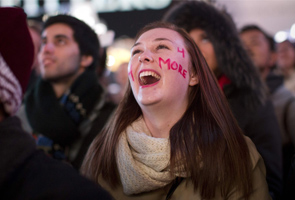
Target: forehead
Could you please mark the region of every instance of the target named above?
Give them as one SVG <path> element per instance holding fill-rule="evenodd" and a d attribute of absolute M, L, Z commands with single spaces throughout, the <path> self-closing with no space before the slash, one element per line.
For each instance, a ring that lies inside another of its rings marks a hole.
<path fill-rule="evenodd" d="M 176 31 L 164 28 L 156 28 L 151 30 L 150 30 L 144 33 L 138 38 L 137 42 L 152 42 L 159 38 L 162 38 L 170 40 L 175 44 L 178 45 L 182 45 L 183 47 L 184 41 L 181 35 L 177 32 Z"/>
<path fill-rule="evenodd" d="M 47 37 L 50 36 L 61 35 L 65 35 L 69 37 L 70 38 L 74 37 L 73 36 L 73 31 L 71 27 L 65 24 L 61 23 L 56 23 L 51 25 L 47 27 L 46 27 L 42 33 L 42 37 L 47 36 Z"/>
<path fill-rule="evenodd" d="M 256 39 L 260 39 L 265 40 L 263 39 L 267 40 L 266 39 L 264 35 L 261 31 L 257 30 L 250 30 L 248 31 L 247 31 L 241 34 L 242 37 L 246 39 L 248 39 L 246 38 L 254 40 Z"/>
<path fill-rule="evenodd" d="M 200 28 L 195 28 L 193 29 L 189 32 L 190 34 L 193 33 L 197 35 L 203 35 L 207 33 L 202 29 Z"/>

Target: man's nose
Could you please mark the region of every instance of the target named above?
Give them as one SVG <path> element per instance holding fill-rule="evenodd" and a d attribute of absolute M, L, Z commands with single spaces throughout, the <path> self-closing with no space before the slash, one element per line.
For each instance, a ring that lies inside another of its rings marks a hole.
<path fill-rule="evenodd" d="M 53 52 L 54 50 L 54 45 L 51 43 L 45 43 L 47 44 L 43 44 L 41 50 L 41 52 L 44 52 L 42 53 L 47 52 Z"/>

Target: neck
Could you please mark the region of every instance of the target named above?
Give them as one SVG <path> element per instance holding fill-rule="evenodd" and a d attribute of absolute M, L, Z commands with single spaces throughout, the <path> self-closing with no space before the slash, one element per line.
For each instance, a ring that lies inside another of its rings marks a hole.
<path fill-rule="evenodd" d="M 68 77 L 70 78 L 66 78 L 62 80 L 56 81 L 51 81 L 51 86 L 52 84 L 53 89 L 55 92 L 57 98 L 60 98 L 71 86 L 76 79 L 78 77 Z"/>
<path fill-rule="evenodd" d="M 147 126 L 153 137 L 158 138 L 169 138 L 171 129 L 178 121 L 183 115 L 185 112 L 187 108 L 187 102 L 185 105 L 182 101 L 178 107 L 174 105 L 175 106 L 157 106 L 152 108 L 148 108 L 142 109 L 143 115 L 143 119 L 144 119 Z"/>

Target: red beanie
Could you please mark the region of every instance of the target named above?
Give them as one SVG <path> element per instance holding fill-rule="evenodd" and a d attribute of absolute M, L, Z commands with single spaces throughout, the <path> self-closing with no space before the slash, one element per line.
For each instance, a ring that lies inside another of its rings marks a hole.
<path fill-rule="evenodd" d="M 32 65 L 34 56 L 34 49 L 32 41 L 27 25 L 26 19 L 26 15 L 22 8 L 6 7 L 0 7 L 0 23 L 1 21 L 0 30 L 0 53 L 7 64 L 19 82 L 23 93 L 24 93 L 27 86 L 30 75 Z"/>

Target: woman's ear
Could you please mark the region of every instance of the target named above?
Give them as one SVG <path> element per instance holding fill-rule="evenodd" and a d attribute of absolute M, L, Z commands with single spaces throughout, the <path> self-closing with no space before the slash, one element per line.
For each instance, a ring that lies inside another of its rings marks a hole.
<path fill-rule="evenodd" d="M 192 72 L 190 75 L 190 79 L 189 84 L 190 86 L 194 86 L 198 84 L 199 82 L 199 81 L 198 77 L 196 73 Z"/>
<path fill-rule="evenodd" d="M 93 60 L 93 57 L 90 55 L 82 55 L 81 58 L 80 64 L 83 68 L 87 68 L 88 67 L 92 64 Z"/>

